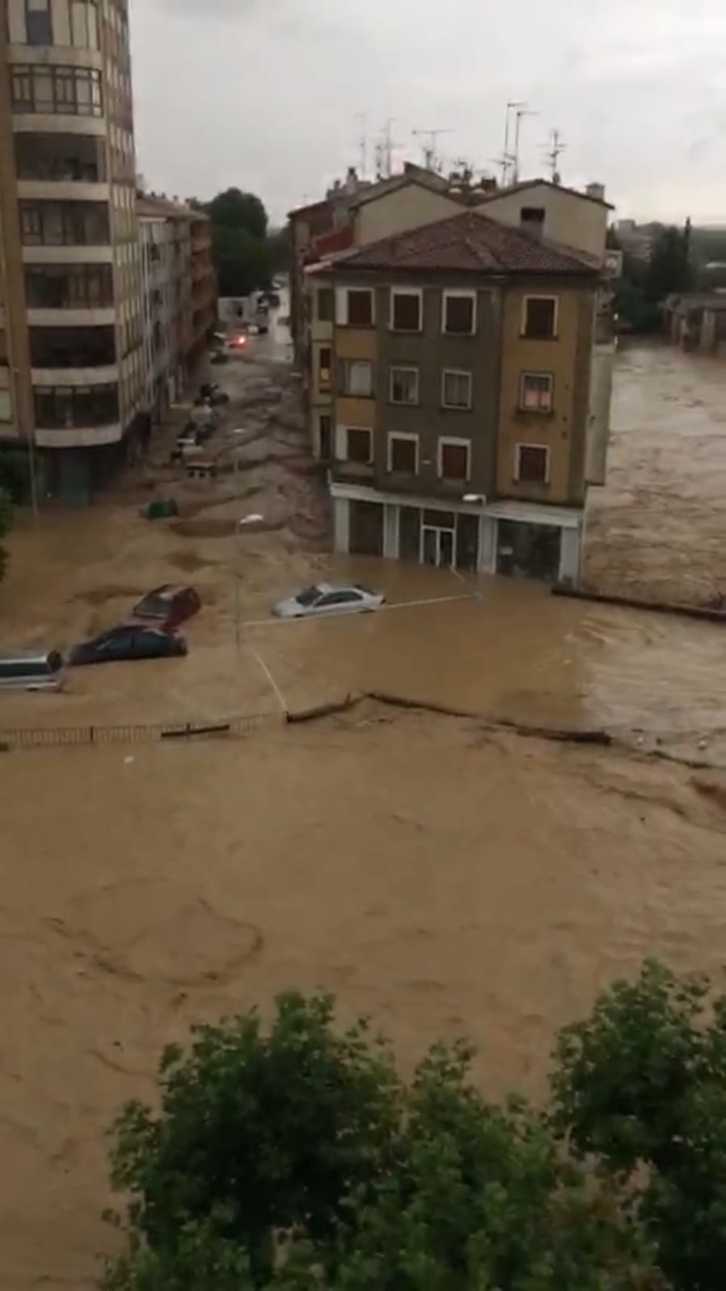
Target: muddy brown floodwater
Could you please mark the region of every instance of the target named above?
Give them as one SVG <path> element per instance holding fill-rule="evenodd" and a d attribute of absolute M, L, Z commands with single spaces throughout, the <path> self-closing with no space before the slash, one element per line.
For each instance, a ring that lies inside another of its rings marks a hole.
<path fill-rule="evenodd" d="M 720 359 L 684 353 L 669 344 L 626 342 L 617 358 L 606 488 L 590 491 L 584 581 L 593 589 L 655 600 L 701 604 L 726 592 L 726 564 L 723 557 L 724 501 L 726 494 L 726 367 Z"/>
<path fill-rule="evenodd" d="M 198 1021 L 272 999 L 284 987 L 333 989 L 344 1019 L 365 1010 L 389 1033 L 406 1070 L 436 1038 L 466 1034 L 479 1046 L 477 1077 L 493 1097 L 513 1087 L 541 1095 L 556 1027 L 586 1012 L 599 988 L 655 953 L 679 970 L 706 969 L 720 977 L 726 928 L 726 722 L 723 711 L 724 632 L 719 626 L 551 598 L 541 586 L 330 556 L 323 482 L 308 460 L 292 376 L 243 363 L 222 374 L 233 397 L 227 429 L 244 429 L 235 475 L 225 470 L 216 485 L 186 484 L 158 458 L 87 513 L 47 511 L 36 525 L 23 516 L 12 537 L 10 573 L 0 588 L 0 620 L 6 644 L 67 644 L 123 618 L 136 596 L 157 582 L 184 577 L 200 587 L 204 610 L 189 626 L 188 659 L 77 670 L 63 696 L 2 696 L 0 729 L 181 721 L 257 712 L 266 719 L 249 738 L 185 745 L 136 744 L 1 754 L 0 961 L 4 989 L 0 1060 L 0 1290 L 90 1288 L 113 1237 L 99 1217 L 108 1199 L 105 1129 L 125 1098 L 152 1098 L 159 1050 Z M 699 598 L 707 582 L 695 552 L 715 543 L 721 447 L 717 425 L 718 370 L 669 351 L 638 349 L 620 354 L 612 481 L 592 502 L 587 576 L 634 590 L 659 577 L 658 595 Z M 269 619 L 270 602 L 301 584 L 326 577 L 371 581 L 387 592 L 388 608 L 379 615 L 288 625 Z M 285 726 L 280 713 L 375 690 L 480 715 L 453 719 L 365 700 L 344 714 L 302 727 Z M 492 726 L 502 720 L 547 726 L 605 727 L 617 740 L 605 751 L 516 737 Z M 184 503 L 180 522 L 151 524 L 138 516 L 142 502 L 173 490 Z M 234 540 L 235 519 L 247 509 L 266 515 L 266 529 Z M 681 580 L 668 566 L 685 531 L 693 547 Z M 700 771 L 649 755 L 708 762 Z M 230 466 L 231 443 L 220 437 L 221 461 Z M 706 501 L 695 498 L 699 457 Z"/>

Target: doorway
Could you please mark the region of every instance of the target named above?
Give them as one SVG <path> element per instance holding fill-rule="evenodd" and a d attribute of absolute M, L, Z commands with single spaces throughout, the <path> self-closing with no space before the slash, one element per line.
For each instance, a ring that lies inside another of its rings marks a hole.
<path fill-rule="evenodd" d="M 558 578 L 560 563 L 562 530 L 556 526 L 500 520 L 498 526 L 497 573 L 515 577 L 539 579 L 546 582 L 555 583 Z"/>
<path fill-rule="evenodd" d="M 422 544 L 421 559 L 422 563 L 435 567 L 442 567 L 453 568 L 455 561 L 455 533 L 453 529 L 423 525 L 422 530 Z"/>

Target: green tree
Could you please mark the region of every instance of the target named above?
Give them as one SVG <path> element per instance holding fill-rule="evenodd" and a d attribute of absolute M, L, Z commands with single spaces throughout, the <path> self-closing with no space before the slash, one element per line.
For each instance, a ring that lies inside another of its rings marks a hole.
<path fill-rule="evenodd" d="M 291 247 L 289 225 L 269 232 L 267 241 L 270 260 L 271 273 L 278 273 L 289 272 L 291 265 Z"/>
<path fill-rule="evenodd" d="M 723 1291 L 726 1257 L 726 998 L 720 997 L 708 1008 L 709 983 L 704 978 L 679 979 L 656 962 L 647 962 L 635 984 L 619 982 L 600 997 L 590 1018 L 565 1030 L 559 1040 L 554 1084 L 553 1126 L 578 1156 L 595 1162 L 601 1174 L 630 1190 L 634 1217 L 652 1233 L 657 1243 L 660 1266 L 678 1291 Z"/>
<path fill-rule="evenodd" d="M 219 283 L 219 292 L 222 297 L 245 296 L 258 289 L 268 287 L 270 283 L 271 273 L 270 261 L 267 243 L 254 237 L 245 230 L 213 225 L 212 230 L 213 255 Z"/>
<path fill-rule="evenodd" d="M 333 1282 L 338 1291 L 485 1291 L 631 1291 L 662 1286 L 645 1238 L 626 1218 L 616 1187 L 604 1194 L 560 1152 L 546 1121 L 520 1101 L 513 1101 L 504 1109 L 487 1105 L 470 1080 L 470 1050 L 463 1046 L 434 1048 L 416 1074 L 409 1097 L 398 1170 L 385 1180 L 372 1202 L 356 1211 Z"/>
<path fill-rule="evenodd" d="M 0 538 L 4 537 L 9 531 L 12 523 L 12 505 L 9 493 L 0 487 Z M 0 581 L 4 576 L 7 563 L 7 550 L 0 544 Z"/>
<path fill-rule="evenodd" d="M 520 1102 L 502 1109 L 486 1104 L 471 1082 L 469 1049 L 464 1045 L 434 1047 L 407 1088 L 398 1080 L 387 1048 L 372 1037 L 365 1021 L 342 1033 L 335 1031 L 330 997 L 282 996 L 268 1030 L 254 1011 L 220 1026 L 197 1029 L 189 1052 L 169 1049 L 162 1062 L 160 1111 L 129 1103 L 116 1123 L 112 1158 L 114 1186 L 129 1193 L 127 1251 L 107 1268 L 105 1291 L 245 1291 L 250 1286 L 302 1291 L 320 1282 L 333 1291 L 481 1291 L 652 1291 L 661 1285 L 642 1231 L 629 1220 L 617 1181 L 602 1190 L 560 1150 L 549 1122 Z"/>
<path fill-rule="evenodd" d="M 316 1245 L 332 1241 L 349 1188 L 364 1195 L 391 1167 L 400 1087 L 387 1048 L 371 1041 L 364 1021 L 340 1035 L 333 1028 L 333 1001 L 325 995 L 304 999 L 292 993 L 278 999 L 276 1016 L 267 1032 L 255 1010 L 222 1025 L 196 1028 L 189 1053 L 173 1047 L 166 1050 L 160 1068 L 161 1108 L 159 1116 L 137 1102 L 129 1103 L 115 1125 L 116 1142 L 112 1157 L 112 1184 L 132 1194 L 129 1215 L 132 1230 L 155 1252 L 168 1258 L 188 1225 L 206 1224 L 213 1237 L 238 1242 L 250 1259 L 255 1278 L 262 1281 L 270 1273 L 275 1231 L 301 1228 Z"/>
<path fill-rule="evenodd" d="M 258 240 L 264 240 L 267 234 L 268 216 L 262 201 L 254 194 L 242 192 L 239 188 L 229 188 L 215 197 L 209 204 L 208 211 L 213 224 L 222 227 L 243 230 Z"/>
<path fill-rule="evenodd" d="M 658 235 L 653 246 L 644 285 L 647 298 L 654 303 L 664 300 L 670 293 L 689 291 L 693 281 L 693 270 L 689 259 L 690 237 L 690 222 L 687 222 L 685 229 L 681 231 L 674 227 L 665 228 Z"/>

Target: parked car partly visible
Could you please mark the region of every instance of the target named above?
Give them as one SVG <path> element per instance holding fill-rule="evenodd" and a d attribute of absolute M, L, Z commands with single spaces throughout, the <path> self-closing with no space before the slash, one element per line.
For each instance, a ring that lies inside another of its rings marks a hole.
<path fill-rule="evenodd" d="M 70 653 L 69 662 L 74 666 L 99 664 L 108 662 L 184 656 L 188 653 L 187 641 L 180 634 L 149 626 L 127 624 L 112 629 L 91 640 L 77 644 Z"/>
<path fill-rule="evenodd" d="M 325 582 L 305 589 L 293 596 L 277 603 L 273 608 L 272 613 L 280 618 L 287 619 L 322 615 L 367 612 L 379 609 L 385 603 L 385 596 L 381 593 L 375 592 L 361 585 L 332 585 Z"/>
<path fill-rule="evenodd" d="M 65 669 L 63 655 L 57 649 L 45 652 L 22 652 L 0 655 L 0 690 L 15 690 L 38 691 L 45 690 L 58 691 L 62 689 L 65 682 Z"/>
<path fill-rule="evenodd" d="M 150 620 L 168 629 L 172 629 L 196 615 L 201 608 L 201 600 L 195 588 L 183 585 L 165 584 L 149 592 L 134 606 L 132 613 L 134 619 Z"/>

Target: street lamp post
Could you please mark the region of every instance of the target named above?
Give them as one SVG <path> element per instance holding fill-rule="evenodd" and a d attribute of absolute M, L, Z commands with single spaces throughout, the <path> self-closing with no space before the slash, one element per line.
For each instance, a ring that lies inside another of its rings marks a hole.
<path fill-rule="evenodd" d="M 242 549 L 240 540 L 241 532 L 246 526 L 263 522 L 264 518 L 261 514 L 253 513 L 240 518 L 235 525 L 236 553 L 237 558 L 241 557 Z M 235 642 L 237 655 L 239 653 L 241 640 L 240 603 L 240 577 L 239 570 L 235 570 Z"/>

